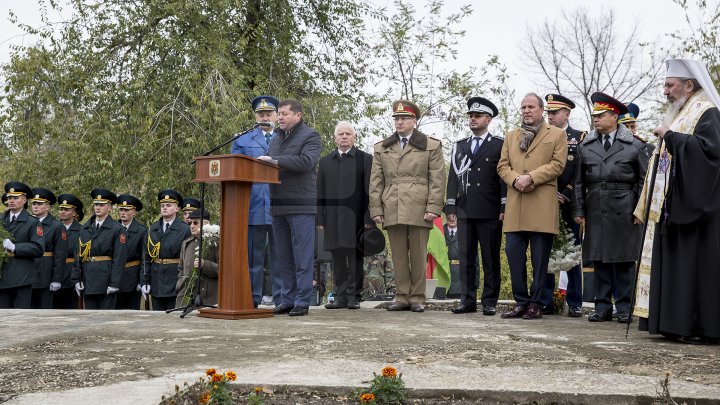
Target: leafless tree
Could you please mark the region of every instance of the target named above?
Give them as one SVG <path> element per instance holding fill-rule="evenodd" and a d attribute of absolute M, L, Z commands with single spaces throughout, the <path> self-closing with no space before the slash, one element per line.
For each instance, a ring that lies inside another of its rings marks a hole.
<path fill-rule="evenodd" d="M 652 99 L 648 91 L 657 87 L 664 76 L 665 69 L 663 62 L 666 56 L 655 43 L 643 43 L 638 41 L 640 30 L 636 24 L 626 31 L 620 28 L 613 9 L 606 9 L 596 16 L 590 15 L 587 9 L 581 8 L 563 12 L 555 21 L 547 19 L 538 25 L 528 27 L 526 38 L 520 47 L 525 59 L 524 64 L 530 72 L 543 78 L 547 83 L 546 89 L 572 98 L 579 107 L 583 105 L 589 114 L 592 107 L 590 95 L 597 91 L 606 93 L 626 103 Z"/>

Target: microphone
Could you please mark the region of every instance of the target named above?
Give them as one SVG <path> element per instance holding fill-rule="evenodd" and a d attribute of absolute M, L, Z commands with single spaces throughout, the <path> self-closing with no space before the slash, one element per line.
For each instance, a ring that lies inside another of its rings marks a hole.
<path fill-rule="evenodd" d="M 267 122 L 257 122 L 254 126 L 254 128 L 261 127 L 272 128 L 275 126 L 271 123 Z"/>

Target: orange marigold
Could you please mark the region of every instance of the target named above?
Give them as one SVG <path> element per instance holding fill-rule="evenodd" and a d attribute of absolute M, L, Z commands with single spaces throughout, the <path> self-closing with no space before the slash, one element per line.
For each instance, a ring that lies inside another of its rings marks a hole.
<path fill-rule="evenodd" d="M 199 400 L 201 404 L 206 404 L 210 401 L 211 397 L 211 394 L 207 391 L 206 391 Z"/>
<path fill-rule="evenodd" d="M 262 393 L 265 390 L 261 387 L 255 387 L 254 390 L 255 393 L 258 394 Z"/>
<path fill-rule="evenodd" d="M 387 366 L 382 369 L 382 376 L 385 377 L 389 377 L 393 378 L 397 376 L 397 369 L 391 366 Z"/>
<path fill-rule="evenodd" d="M 211 380 L 214 382 L 218 382 L 222 381 L 223 377 L 223 375 L 221 374 L 214 374 L 211 376 Z"/>
<path fill-rule="evenodd" d="M 205 372 L 207 376 L 212 376 L 216 374 L 217 372 L 215 368 L 211 368 L 207 369 L 206 372 Z"/>
<path fill-rule="evenodd" d="M 235 381 L 237 377 L 236 373 L 232 371 L 228 371 L 225 373 L 225 377 L 230 381 Z"/>
<path fill-rule="evenodd" d="M 360 402 L 363 403 L 367 403 L 373 401 L 375 398 L 374 394 L 370 393 L 363 393 L 360 397 Z"/>

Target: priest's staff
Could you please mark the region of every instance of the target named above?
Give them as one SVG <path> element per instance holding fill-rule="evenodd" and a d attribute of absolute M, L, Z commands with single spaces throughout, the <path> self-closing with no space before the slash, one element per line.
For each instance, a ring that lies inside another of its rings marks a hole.
<path fill-rule="evenodd" d="M 642 260 L 642 255 L 648 223 L 649 215 L 652 199 L 653 191 L 656 179 L 658 164 L 663 145 L 663 139 L 661 138 L 656 149 L 659 153 L 653 154 L 653 164 L 649 166 L 652 170 L 648 189 L 647 190 L 647 200 L 645 203 L 645 208 L 643 214 L 643 225 L 642 236 L 640 246 L 640 256 L 636 262 L 634 275 L 633 290 L 631 298 L 630 309 L 625 334 L 625 340 L 627 340 L 631 321 L 633 316 L 633 312 L 636 300 L 637 286 L 639 276 L 639 272 Z"/>

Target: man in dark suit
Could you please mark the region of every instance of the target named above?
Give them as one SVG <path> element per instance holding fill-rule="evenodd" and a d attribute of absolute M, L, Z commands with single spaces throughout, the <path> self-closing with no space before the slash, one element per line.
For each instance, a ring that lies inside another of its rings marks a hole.
<path fill-rule="evenodd" d="M 561 217 L 567 226 L 573 233 L 576 245 L 580 245 L 579 225 L 574 222 L 571 203 L 578 159 L 578 145 L 583 139 L 586 133 L 569 127 L 569 115 L 576 105 L 570 99 L 558 94 L 549 94 L 545 96 L 547 102 L 546 107 L 548 123 L 565 131 L 567 135 L 567 145 L 568 149 L 567 162 L 563 172 L 558 179 L 558 199 L 560 206 Z M 567 271 L 568 282 L 566 299 L 569 307 L 568 317 L 582 317 L 583 275 L 580 264 Z M 553 315 L 552 299 L 555 287 L 555 276 L 551 274 L 546 277 L 543 298 L 543 315 Z"/>
<path fill-rule="evenodd" d="M 34 260 L 43 256 L 45 242 L 43 235 L 43 228 L 37 219 L 29 215 L 25 209 L 28 197 L 32 195 L 30 187 L 20 182 L 8 182 L 4 188 L 7 196 L 8 210 L 4 213 L 2 225 L 12 234 L 13 238 L 3 240 L 3 248 L 9 253 L 10 257 L 2 266 L 2 276 L 0 280 L 0 308 L 15 308 L 30 309 L 31 303 L 32 285 L 36 266 Z"/>
<path fill-rule="evenodd" d="M 450 271 L 451 283 L 446 293 L 445 298 L 453 299 L 461 297 L 460 268 L 460 259 L 459 242 L 457 222 L 457 217 L 456 215 L 451 218 L 446 216 L 447 221 L 444 227 L 444 235 L 448 253 L 448 258 L 450 262 Z M 436 292 L 442 289 L 438 288 Z"/>
<path fill-rule="evenodd" d="M 337 149 L 320 159 L 317 182 L 317 198 L 318 212 L 316 221 L 318 229 L 324 229 L 324 250 L 329 250 L 332 254 L 333 290 L 335 301 L 324 306 L 329 309 L 337 309 L 342 308 L 359 309 L 364 276 L 362 252 L 358 250 L 357 237 L 364 227 L 374 227 L 374 223 L 370 218 L 368 209 L 369 199 L 368 195 L 369 181 L 372 164 L 372 156 L 355 147 L 356 132 L 351 123 L 343 121 L 337 124 L 334 134 Z"/>
<path fill-rule="evenodd" d="M 190 229 L 186 222 L 178 218 L 178 212 L 183 201 L 182 196 L 174 190 L 163 190 L 157 195 L 160 203 L 160 219 L 152 224 L 148 231 L 147 236 L 144 266 L 141 276 L 141 291 L 145 296 L 151 294 L 153 310 L 158 311 L 163 311 L 174 308 L 177 294 L 176 286 L 179 275 L 179 267 L 182 242 L 191 236 Z"/>
<path fill-rule="evenodd" d="M 79 222 L 84 218 L 83 203 L 78 198 L 70 194 L 62 194 L 57 197 L 59 207 L 58 212 L 58 217 L 66 231 L 67 237 L 67 257 L 64 262 L 64 269 L 60 283 L 60 288 L 53 293 L 53 309 L 79 309 L 82 307 L 78 303 L 78 299 L 73 288 L 72 277 L 76 254 L 78 250 L 78 242 L 79 236 L 82 226 Z"/>
<path fill-rule="evenodd" d="M 287 99 L 280 102 L 278 108 L 278 126 L 275 130 L 269 146 L 267 155 L 259 156 L 258 159 L 277 164 L 279 168 L 279 179 L 282 184 L 270 184 L 271 210 L 276 262 L 273 266 L 273 270 L 277 269 L 282 279 L 281 302 L 274 310 L 276 314 L 288 314 L 292 316 L 307 316 L 313 290 L 315 222 L 317 199 L 315 168 L 322 149 L 319 134 L 303 122 L 303 107 L 299 101 L 292 99 Z"/>
<path fill-rule="evenodd" d="M 33 286 L 31 309 L 52 309 L 53 293 L 60 289 L 67 255 L 67 236 L 66 231 L 62 224 L 49 213 L 50 207 L 56 203 L 56 196 L 49 190 L 42 188 L 34 188 L 32 192 L 31 207 L 33 214 L 38 220 L 43 228 L 45 244 L 43 257 L 36 259 L 36 271 Z"/>
<path fill-rule="evenodd" d="M 503 140 L 490 134 L 487 129 L 491 121 L 498 113 L 497 107 L 490 101 L 481 97 L 472 97 L 467 101 L 469 128 L 473 135 L 454 143 L 451 157 L 452 161 L 447 184 L 447 200 L 445 210 L 449 218 L 458 220 L 460 260 L 461 304 L 451 310 L 456 314 L 477 312 L 477 291 L 479 287 L 478 244 L 480 244 L 484 282 L 481 300 L 484 315 L 495 315 L 501 280 L 500 265 L 500 254 L 506 185 L 500 178 L 496 169 L 500 156 Z"/>
<path fill-rule="evenodd" d="M 93 199 L 94 214 L 84 225 L 80 233 L 73 278 L 77 294 L 84 292 L 84 309 L 115 309 L 116 294 L 119 290 L 120 279 L 126 260 L 126 236 L 123 227 L 110 216 L 113 206 L 117 201 L 117 196 L 112 192 L 106 189 L 96 188 L 90 194 Z"/>
<path fill-rule="evenodd" d="M 140 275 L 145 248 L 147 233 L 147 227 L 135 220 L 134 219 L 138 211 L 142 211 L 143 205 L 139 199 L 129 194 L 123 194 L 118 196 L 118 206 L 120 223 L 124 227 L 127 238 L 126 248 L 127 250 L 127 260 L 120 281 L 120 290 L 117 295 L 116 309 L 134 309 L 136 310 L 140 308 Z"/>

